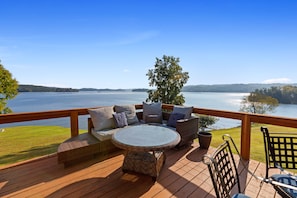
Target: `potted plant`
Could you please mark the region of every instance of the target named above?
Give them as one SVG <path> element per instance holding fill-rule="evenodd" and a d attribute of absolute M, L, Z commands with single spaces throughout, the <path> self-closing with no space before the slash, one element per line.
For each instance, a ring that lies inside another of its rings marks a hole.
<path fill-rule="evenodd" d="M 198 138 L 199 144 L 201 149 L 208 149 L 212 138 L 212 134 L 210 130 L 209 128 L 208 130 L 208 126 L 214 125 L 217 120 L 218 122 L 218 118 L 216 118 L 212 116 L 204 115 L 200 115 L 199 118 L 199 127 Z"/>

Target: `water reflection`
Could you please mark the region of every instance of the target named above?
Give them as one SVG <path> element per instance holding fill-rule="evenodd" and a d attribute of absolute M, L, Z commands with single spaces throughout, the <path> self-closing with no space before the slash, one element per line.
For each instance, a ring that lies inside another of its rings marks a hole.
<path fill-rule="evenodd" d="M 14 112 L 24 112 L 41 111 L 54 110 L 78 108 L 85 108 L 101 106 L 105 106 L 119 104 L 140 104 L 147 99 L 147 92 L 128 92 L 122 91 L 120 92 L 85 92 L 63 93 L 52 92 L 40 93 L 20 93 L 15 99 L 8 101 L 8 106 L 13 109 Z M 233 111 L 239 111 L 241 101 L 243 97 L 248 95 L 250 93 L 228 93 L 206 92 L 183 92 L 186 101 L 184 106 L 192 106 L 204 108 Z M 7 125 L 1 125 L 0 128 L 3 127 L 21 125 L 58 125 L 66 127 L 69 127 L 69 118 L 61 118 L 57 119 L 54 119 L 11 124 Z M 275 112 L 270 114 L 273 115 L 288 117 L 297 117 L 297 105 L 286 105 L 282 104 L 277 107 Z M 241 122 L 237 120 L 221 118 L 215 125 L 211 127 L 218 128 L 228 128 L 240 126 Z M 87 129 L 87 116 L 80 116 L 79 121 L 79 125 L 81 129 Z"/>

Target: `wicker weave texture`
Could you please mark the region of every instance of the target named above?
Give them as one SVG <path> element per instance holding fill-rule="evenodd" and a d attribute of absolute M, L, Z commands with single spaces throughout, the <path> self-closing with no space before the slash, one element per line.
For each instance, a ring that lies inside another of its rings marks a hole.
<path fill-rule="evenodd" d="M 127 152 L 124 160 L 122 168 L 124 172 L 131 171 L 144 174 L 149 175 L 154 178 L 158 177 L 158 176 L 163 165 L 165 161 L 165 157 L 164 153 L 160 151 L 156 152 Z"/>

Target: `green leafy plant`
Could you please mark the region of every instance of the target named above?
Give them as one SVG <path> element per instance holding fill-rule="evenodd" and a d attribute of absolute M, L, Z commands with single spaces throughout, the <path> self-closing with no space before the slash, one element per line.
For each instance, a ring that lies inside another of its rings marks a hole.
<path fill-rule="evenodd" d="M 149 70 L 147 74 L 149 82 L 149 86 L 156 88 L 152 90 L 148 90 L 148 97 L 146 100 L 147 102 L 151 101 L 152 102 L 161 102 L 167 104 L 171 104 L 182 105 L 185 101 L 184 96 L 180 93 L 183 87 L 187 82 L 189 78 L 188 72 L 183 72 L 182 68 L 179 64 L 179 59 L 172 56 L 168 56 L 164 55 L 162 59 L 156 58 L 156 62 L 154 68 Z"/>
<path fill-rule="evenodd" d="M 200 128 L 202 132 L 203 131 L 210 126 L 216 123 L 219 119 L 215 117 L 207 115 L 199 115 L 199 130 Z"/>
<path fill-rule="evenodd" d="M 243 98 L 241 104 L 240 111 L 245 112 L 261 114 L 265 114 L 267 112 L 273 112 L 275 109 L 279 104 L 278 100 L 270 96 L 264 94 L 258 91 L 254 91 L 256 92 L 251 92 L 250 95 L 247 96 Z"/>
<path fill-rule="evenodd" d="M 18 83 L 16 79 L 12 77 L 12 75 L 8 70 L 4 68 L 4 66 L 0 63 L 0 105 L 0 114 L 2 114 L 11 113 L 12 111 L 9 107 L 5 106 L 7 105 L 7 100 L 13 99 L 18 93 Z"/>

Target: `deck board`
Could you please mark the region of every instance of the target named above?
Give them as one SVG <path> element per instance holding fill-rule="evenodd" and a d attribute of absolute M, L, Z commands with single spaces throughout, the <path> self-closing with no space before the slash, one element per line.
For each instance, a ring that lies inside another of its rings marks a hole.
<path fill-rule="evenodd" d="M 66 168 L 61 164 L 57 164 L 57 156 L 53 156 L 38 160 L 2 169 L 0 169 L 0 197 L 157 197 L 204 197 L 213 198 L 215 195 L 206 165 L 202 163 L 201 158 L 207 152 L 199 149 L 196 143 L 190 148 L 177 151 L 173 150 L 166 151 L 167 160 L 161 171 L 160 175 L 154 184 L 151 177 L 145 175 L 130 173 L 122 173 L 121 168 L 124 156 L 121 151 L 111 156 L 98 157 Z M 266 184 L 260 185 L 260 182 L 247 173 L 242 164 L 238 165 L 242 187 L 246 194 L 252 197 L 274 197 L 279 198 L 272 186 Z M 252 172 L 260 176 L 265 175 L 265 165 L 256 161 L 251 160 L 247 164 Z M 212 153 L 214 149 L 210 148 L 208 152 Z"/>

